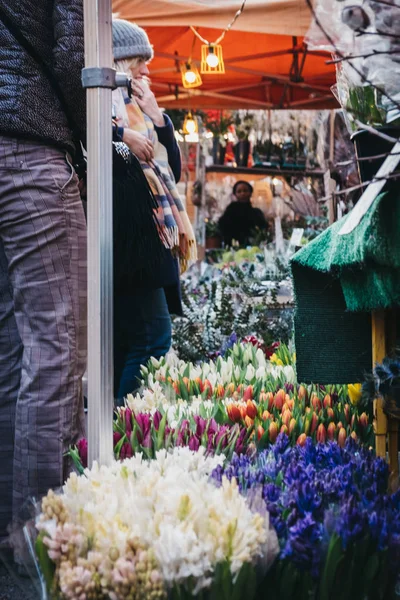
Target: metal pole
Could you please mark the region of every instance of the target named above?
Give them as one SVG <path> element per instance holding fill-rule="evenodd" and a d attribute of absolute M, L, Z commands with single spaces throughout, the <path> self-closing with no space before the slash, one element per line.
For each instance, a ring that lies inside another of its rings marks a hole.
<path fill-rule="evenodd" d="M 87 90 L 87 144 L 88 164 L 87 169 L 88 211 L 88 435 L 89 467 L 95 459 L 101 464 L 110 464 L 113 457 L 112 426 L 113 400 L 113 292 L 112 211 L 112 164 L 111 89 L 96 87 Z M 111 0 L 84 0 L 85 44 L 85 67 L 112 67 Z"/>

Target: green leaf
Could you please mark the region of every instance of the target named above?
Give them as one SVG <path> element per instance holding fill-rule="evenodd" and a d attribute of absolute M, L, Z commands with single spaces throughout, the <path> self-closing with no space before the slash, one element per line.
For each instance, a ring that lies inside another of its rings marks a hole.
<path fill-rule="evenodd" d="M 336 574 L 338 567 L 344 556 L 341 539 L 338 535 L 333 534 L 330 541 L 323 571 L 322 572 L 319 584 L 318 597 L 319 600 L 329 600 L 333 597 L 332 595 L 336 580 Z"/>
<path fill-rule="evenodd" d="M 54 584 L 55 564 L 51 560 L 48 555 L 48 550 L 44 542 L 44 537 L 46 537 L 46 531 L 41 531 L 36 541 L 35 545 L 36 555 L 37 555 L 41 571 L 43 575 L 48 593 L 51 594 Z"/>

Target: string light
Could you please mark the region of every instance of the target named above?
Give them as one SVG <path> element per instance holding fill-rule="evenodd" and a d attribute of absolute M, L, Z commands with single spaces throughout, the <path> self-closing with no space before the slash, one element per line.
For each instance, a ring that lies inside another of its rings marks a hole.
<path fill-rule="evenodd" d="M 243 0 L 242 4 L 238 11 L 235 13 L 234 17 L 215 42 L 211 42 L 202 37 L 192 25 L 191 29 L 195 35 L 202 43 L 201 51 L 202 55 L 201 69 L 200 70 L 202 74 L 221 74 L 225 72 L 221 42 L 224 38 L 226 34 L 232 27 L 243 11 L 247 0 Z"/>
<path fill-rule="evenodd" d="M 185 117 L 183 125 L 183 132 L 190 135 L 198 132 L 198 126 L 197 121 L 193 116 L 190 110 Z"/>
<path fill-rule="evenodd" d="M 202 83 L 202 79 L 199 71 L 196 65 L 195 65 L 189 61 L 181 65 L 180 70 L 181 68 L 182 83 L 185 88 L 194 88 L 199 87 Z"/>

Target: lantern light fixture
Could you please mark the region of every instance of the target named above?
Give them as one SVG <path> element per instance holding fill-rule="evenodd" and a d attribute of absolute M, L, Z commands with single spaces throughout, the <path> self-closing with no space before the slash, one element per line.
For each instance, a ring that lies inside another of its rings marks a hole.
<path fill-rule="evenodd" d="M 183 87 L 187 89 L 199 87 L 202 83 L 202 79 L 199 71 L 196 65 L 189 60 L 188 62 L 181 64 L 181 71 L 182 81 Z"/>
<path fill-rule="evenodd" d="M 191 111 L 189 111 L 185 117 L 183 125 L 183 132 L 190 135 L 196 133 L 198 133 L 198 126 L 196 118 L 194 117 L 193 116 Z"/>

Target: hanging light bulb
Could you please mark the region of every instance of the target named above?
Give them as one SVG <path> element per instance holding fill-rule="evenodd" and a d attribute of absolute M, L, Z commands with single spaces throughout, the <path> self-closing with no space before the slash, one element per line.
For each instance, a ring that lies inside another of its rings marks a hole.
<path fill-rule="evenodd" d="M 183 132 L 186 134 L 193 134 L 198 132 L 198 127 L 196 119 L 193 117 L 191 111 L 189 111 L 184 120 L 183 127 Z"/>
<path fill-rule="evenodd" d="M 182 64 L 180 68 L 182 77 L 182 83 L 185 88 L 194 88 L 200 86 L 202 82 L 201 76 L 197 67 L 189 61 L 189 62 Z"/>
<path fill-rule="evenodd" d="M 191 84 L 195 82 L 196 78 L 196 75 L 192 70 L 189 63 L 186 66 L 186 70 L 184 74 L 184 77 L 187 83 Z"/>
<path fill-rule="evenodd" d="M 225 73 L 224 61 L 223 60 L 222 46 L 218 44 L 203 44 L 201 48 L 202 57 L 201 64 L 201 74 L 221 74 Z"/>
<path fill-rule="evenodd" d="M 218 56 L 215 53 L 214 48 L 211 44 L 208 49 L 208 54 L 206 58 L 207 65 L 211 68 L 215 68 L 218 66 L 219 60 Z"/>

